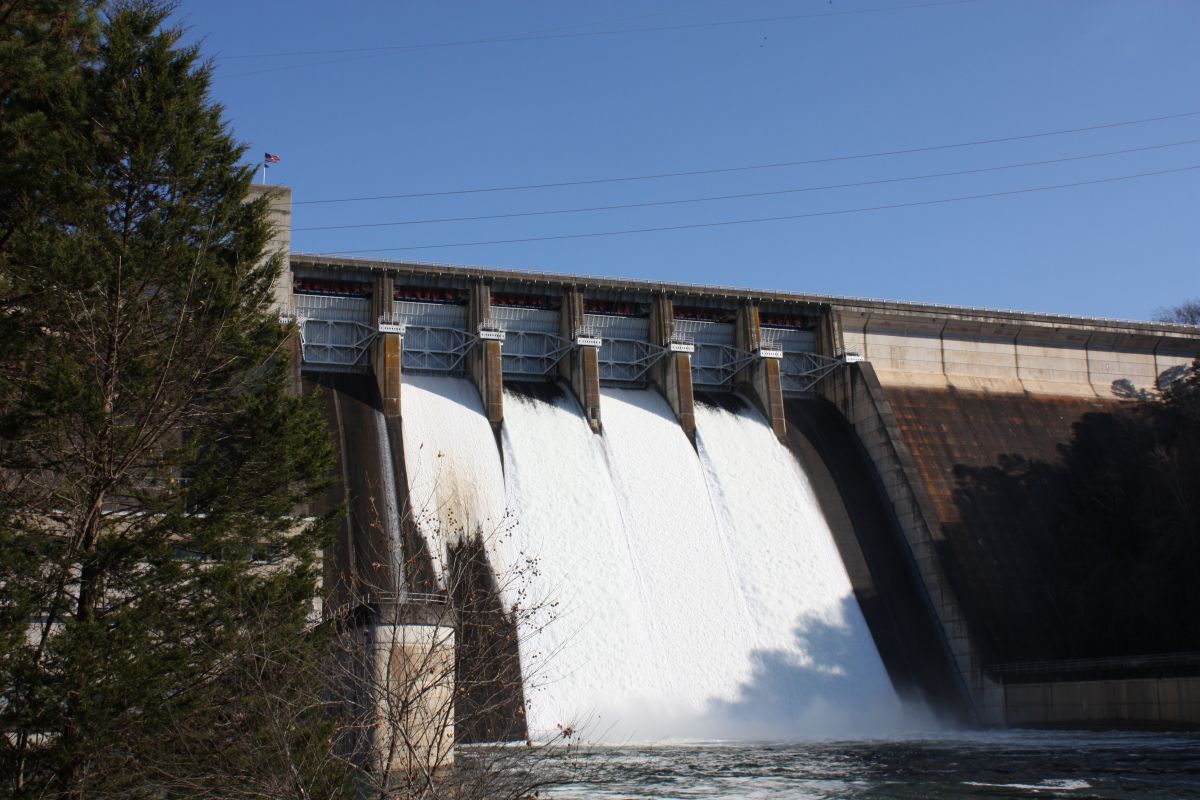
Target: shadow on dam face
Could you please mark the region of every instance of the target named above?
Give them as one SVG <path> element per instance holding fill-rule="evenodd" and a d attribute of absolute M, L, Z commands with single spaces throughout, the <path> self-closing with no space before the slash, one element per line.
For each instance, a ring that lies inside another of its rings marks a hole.
<path fill-rule="evenodd" d="M 1200 650 L 1200 589 L 1192 574 L 1200 553 L 1193 500 L 1200 490 L 1195 470 L 1172 471 L 1169 465 L 1195 449 L 1185 443 L 1190 428 L 1160 403 L 1122 403 L 1111 400 L 988 394 L 963 391 L 889 388 L 888 395 L 907 444 L 929 491 L 942 533 L 936 549 L 987 664 L 1130 656 Z"/>
<path fill-rule="evenodd" d="M 304 393 L 317 394 L 328 426 L 335 440 L 338 458 L 330 488 L 315 510 L 319 513 L 341 510 L 337 534 L 326 553 L 324 582 L 328 605 L 333 610 L 358 603 L 365 596 L 393 596 L 401 589 L 422 594 L 447 593 L 454 609 L 456 648 L 455 678 L 460 691 L 455 704 L 457 736 L 462 743 L 521 739 L 525 736 L 523 696 L 515 624 L 505 609 L 482 543 L 468 534 L 448 551 L 445 585 L 439 582 L 430 550 L 411 508 L 404 457 L 402 428 L 399 417 L 384 417 L 376 382 L 368 375 L 324 373 L 304 376 Z M 388 511 L 389 475 L 395 484 L 392 488 L 396 519 Z"/>

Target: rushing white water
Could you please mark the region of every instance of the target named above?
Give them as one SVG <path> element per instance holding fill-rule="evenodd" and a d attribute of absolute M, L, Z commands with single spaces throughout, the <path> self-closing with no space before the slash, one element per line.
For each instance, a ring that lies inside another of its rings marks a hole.
<path fill-rule="evenodd" d="M 905 717 L 872 639 L 812 485 L 795 457 L 778 441 L 761 415 L 747 404 L 734 411 L 696 403 L 697 445 L 712 503 L 730 546 L 730 562 L 752 621 L 752 633 L 742 641 L 754 649 L 754 679 L 740 688 L 737 701 L 723 709 L 730 729 L 750 728 L 771 735 L 880 732 L 913 722 Z"/>
<path fill-rule="evenodd" d="M 507 526 L 502 470 L 494 436 L 487 421 L 477 389 L 467 379 L 405 375 L 401 396 L 404 455 L 412 512 L 429 543 L 436 573 L 444 583 L 446 549 L 467 533 L 480 532 L 493 546 Z"/>
<path fill-rule="evenodd" d="M 504 528 L 489 549 L 507 601 L 537 610 L 523 625 L 521 651 L 531 732 L 536 735 L 569 725 L 606 741 L 671 737 L 784 737 L 882 732 L 898 725 L 899 704 L 877 654 L 813 491 L 797 462 L 750 407 L 735 412 L 697 405 L 698 453 L 686 439 L 664 400 L 654 391 L 603 389 L 603 436 L 592 435 L 574 399 L 562 394 L 550 402 L 506 390 L 502 467 L 475 389 L 463 380 L 408 377 L 403 398 L 405 455 L 415 503 L 428 509 L 435 552 L 445 547 L 447 522 L 468 518 Z"/>
<path fill-rule="evenodd" d="M 388 538 L 391 543 L 395 559 L 394 567 L 397 578 L 397 590 L 403 591 L 405 587 L 404 571 L 400 566 L 404 561 L 402 540 L 400 530 L 401 518 L 396 490 L 396 478 L 393 458 L 386 425 L 386 419 L 383 410 L 376 408 L 374 418 L 380 463 L 380 479 L 384 492 L 384 507 L 382 517 Z"/>

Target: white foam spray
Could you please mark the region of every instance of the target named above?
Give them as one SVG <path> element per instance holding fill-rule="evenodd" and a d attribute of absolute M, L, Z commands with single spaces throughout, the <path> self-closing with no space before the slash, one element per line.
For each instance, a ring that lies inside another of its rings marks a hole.
<path fill-rule="evenodd" d="M 797 462 L 756 412 L 697 405 L 698 451 L 693 450 L 664 400 L 654 391 L 603 389 L 603 436 L 592 435 L 575 401 L 564 394 L 551 403 L 506 390 L 503 471 L 476 389 L 464 380 L 405 376 L 404 403 L 405 458 L 415 506 L 424 507 L 434 558 L 444 559 L 445 523 L 468 518 L 499 527 L 511 517 L 511 533 L 496 537 L 488 549 L 507 600 L 538 611 L 523 623 L 521 650 L 531 734 L 548 734 L 566 725 L 608 742 L 674 738 L 777 738 L 884 733 L 898 725 L 900 707 L 873 644 L 811 486 Z"/>
<path fill-rule="evenodd" d="M 428 542 L 438 579 L 445 589 L 447 548 L 457 543 L 464 534 L 482 533 L 488 543 L 494 543 L 507 523 L 502 468 L 494 437 L 475 386 L 466 379 L 405 375 L 401 394 L 404 455 L 412 513 Z"/>
<path fill-rule="evenodd" d="M 374 416 L 380 464 L 380 477 L 384 491 L 384 522 L 388 537 L 391 541 L 394 560 L 393 568 L 396 576 L 397 590 L 402 592 L 406 589 L 405 580 L 403 545 L 400 529 L 401 518 L 396 490 L 396 478 L 392 452 L 386 426 L 386 420 L 383 410 L 376 408 Z"/>

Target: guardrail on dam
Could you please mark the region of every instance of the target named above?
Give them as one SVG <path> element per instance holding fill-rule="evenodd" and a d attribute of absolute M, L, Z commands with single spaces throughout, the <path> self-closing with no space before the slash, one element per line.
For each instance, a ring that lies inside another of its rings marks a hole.
<path fill-rule="evenodd" d="M 1013 663 L 1051 664 L 1058 658 L 1056 621 L 1041 611 L 1055 605 L 1054 589 L 1031 584 L 1047 577 L 1021 560 L 1049 522 L 1055 497 L 1004 497 L 964 507 L 962 470 L 991 468 L 1008 456 L 1054 463 L 1075 422 L 1162 386 L 1200 356 L 1200 331 L 1195 327 L 431 264 L 353 259 L 294 253 L 275 293 L 278 306 L 300 328 L 299 362 L 310 383 L 342 379 L 374 386 L 354 393 L 365 406 L 338 419 L 346 459 L 349 434 L 359 455 L 389 448 L 398 453 L 404 376 L 463 376 L 475 386 L 484 415 L 498 436 L 505 423 L 505 384 L 556 383 L 569 387 L 593 432 L 605 430 L 605 406 L 617 388 L 650 387 L 662 396 L 688 439 L 697 446 L 697 403 L 734 391 L 751 399 L 775 436 L 805 465 L 892 683 L 986 724 L 1104 724 L 1151 725 L 1200 724 L 1200 672 L 1181 669 L 1165 674 L 1075 668 L 1059 676 L 1049 666 L 1035 676 Z M 340 543 L 336 570 L 385 559 L 390 543 L 361 524 Z M 395 575 L 388 589 L 434 590 L 431 576 Z M 401 458 L 394 480 L 403 507 L 409 481 Z M 379 487 L 346 487 L 356 497 L 374 496 Z M 378 423 L 386 435 L 376 442 L 362 428 Z M 428 547 L 406 530 L 407 548 Z M 376 402 L 383 422 L 367 421 Z"/>

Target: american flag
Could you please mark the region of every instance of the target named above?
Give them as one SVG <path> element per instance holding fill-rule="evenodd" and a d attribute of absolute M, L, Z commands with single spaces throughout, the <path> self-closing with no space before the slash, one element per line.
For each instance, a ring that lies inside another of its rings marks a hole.
<path fill-rule="evenodd" d="M 268 152 L 264 153 L 264 164 L 271 164 L 280 163 L 281 159 L 279 155 Z"/>

